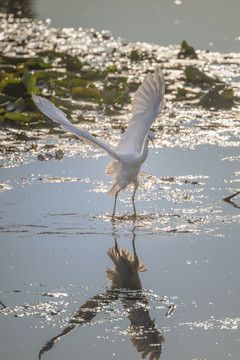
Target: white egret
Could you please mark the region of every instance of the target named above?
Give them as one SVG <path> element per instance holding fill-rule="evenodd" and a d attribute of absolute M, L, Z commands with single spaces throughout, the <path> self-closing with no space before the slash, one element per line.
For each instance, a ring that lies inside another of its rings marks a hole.
<path fill-rule="evenodd" d="M 133 218 L 136 218 L 135 198 L 135 194 L 139 184 L 139 175 L 141 166 L 148 156 L 148 146 L 149 140 L 153 141 L 153 132 L 149 131 L 152 124 L 165 105 L 164 95 L 165 89 L 165 83 L 163 74 L 160 68 L 156 68 L 153 74 L 149 72 L 142 83 L 137 90 L 133 98 L 132 105 L 132 117 L 129 122 L 128 127 L 114 150 L 106 144 L 90 134 L 87 130 L 81 130 L 70 123 L 67 119 L 65 113 L 54 105 L 48 100 L 39 96 L 33 95 L 33 100 L 40 111 L 53 120 L 61 125 L 62 129 L 69 131 L 75 134 L 82 140 L 88 144 L 102 148 L 112 157 L 113 161 L 106 167 L 106 174 L 114 176 L 114 182 L 107 195 L 114 197 L 114 206 L 112 216 L 114 220 L 118 194 L 126 189 L 130 184 L 134 187 L 132 196 L 133 210 Z"/>

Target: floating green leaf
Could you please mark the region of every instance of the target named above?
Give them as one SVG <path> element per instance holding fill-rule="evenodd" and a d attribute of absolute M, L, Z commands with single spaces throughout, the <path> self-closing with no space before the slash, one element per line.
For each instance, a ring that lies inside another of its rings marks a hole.
<path fill-rule="evenodd" d="M 80 72 L 81 68 L 82 68 L 82 64 L 80 60 L 75 56 L 72 56 L 67 54 L 65 59 L 64 59 L 66 64 L 66 68 L 68 71 L 79 72 Z"/>
<path fill-rule="evenodd" d="M 187 81 L 193 84 L 203 85 L 204 84 L 213 84 L 217 81 L 216 80 L 208 76 L 201 71 L 196 68 L 191 66 L 187 66 L 185 69 L 185 74 L 187 78 Z"/>
<path fill-rule="evenodd" d="M 56 87 L 55 86 L 54 91 L 57 96 L 64 97 L 66 96 L 66 90 L 62 88 L 58 87 Z"/>
<path fill-rule="evenodd" d="M 26 86 L 28 95 L 31 95 L 32 93 L 36 95 L 38 92 L 38 88 L 34 85 L 36 85 L 37 80 L 36 76 L 29 72 L 25 72 L 23 75 L 21 80 L 25 85 Z"/>
<path fill-rule="evenodd" d="M 113 105 L 116 101 L 117 94 L 117 90 L 114 88 L 110 89 L 105 89 L 101 94 L 101 98 L 104 104 L 109 105 Z"/>
<path fill-rule="evenodd" d="M 188 43 L 184 40 L 181 45 L 181 49 L 179 53 L 178 54 L 178 58 L 186 58 L 197 59 L 197 55 L 194 48 L 192 46 L 188 45 Z"/>
<path fill-rule="evenodd" d="M 61 76 L 61 74 L 54 71 L 38 71 L 40 72 L 35 72 L 34 74 L 37 79 L 37 81 L 47 81 L 51 79 L 52 78 L 56 79 L 57 78 L 60 76 Z"/>
<path fill-rule="evenodd" d="M 116 72 L 117 70 L 117 66 L 116 65 L 112 65 L 112 66 L 107 67 L 107 72 Z"/>
<path fill-rule="evenodd" d="M 131 51 L 130 56 L 130 60 L 133 61 L 137 62 L 142 60 L 143 58 L 143 57 L 139 52 L 139 51 L 134 49 L 134 50 Z"/>
<path fill-rule="evenodd" d="M 46 57 L 47 58 L 51 61 L 57 58 L 59 58 L 63 59 L 67 54 L 66 52 L 58 52 L 54 50 L 49 49 L 42 51 L 38 52 L 38 56 L 42 57 Z"/>
<path fill-rule="evenodd" d="M 0 93 L 0 106 L 6 106 L 6 105 L 10 103 L 8 102 L 13 102 L 15 99 L 16 98 L 3 94 Z"/>
<path fill-rule="evenodd" d="M 89 87 L 87 88 L 79 86 L 77 86 L 72 88 L 71 93 L 73 97 L 77 97 L 92 98 L 97 97 L 101 94 L 100 93 L 97 89 Z"/>
<path fill-rule="evenodd" d="M 178 88 L 177 91 L 177 96 L 176 94 L 177 99 L 185 99 L 187 94 L 187 90 L 184 88 Z"/>
<path fill-rule="evenodd" d="M 24 101 L 22 97 L 21 97 L 17 99 L 14 104 L 14 110 L 17 112 L 23 112 L 25 108 L 25 106 Z"/>
<path fill-rule="evenodd" d="M 212 107 L 220 109 L 229 108 L 233 107 L 233 93 L 232 89 L 224 88 L 222 86 L 218 86 L 212 89 L 211 89 L 201 98 L 200 103 L 203 107 L 209 108 Z"/>
<path fill-rule="evenodd" d="M 32 58 L 25 62 L 24 67 L 31 70 L 35 70 L 51 68 L 52 65 L 50 63 L 46 63 L 40 58 Z"/>
<path fill-rule="evenodd" d="M 107 71 L 94 70 L 90 70 L 88 71 L 81 71 L 81 78 L 87 80 L 101 80 L 105 79 L 107 75 Z"/>
<path fill-rule="evenodd" d="M 29 123 L 32 119 L 32 117 L 26 114 L 22 113 L 15 112 L 13 113 L 9 112 L 5 114 L 5 120 L 13 121 L 17 123 Z"/>
<path fill-rule="evenodd" d="M 21 97 L 25 97 L 27 94 L 27 89 L 24 83 L 20 80 L 11 79 L 9 80 L 2 80 L 3 88 L 2 90 L 4 94 L 14 97 L 18 98 Z"/>

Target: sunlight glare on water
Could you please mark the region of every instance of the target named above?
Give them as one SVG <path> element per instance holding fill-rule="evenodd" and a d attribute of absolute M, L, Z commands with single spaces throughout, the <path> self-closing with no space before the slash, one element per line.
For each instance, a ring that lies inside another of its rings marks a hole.
<path fill-rule="evenodd" d="M 37 51 L 51 49 L 79 56 L 87 70 L 103 71 L 110 66 L 111 72 L 93 82 L 99 91 L 104 91 L 105 82 L 126 81 L 128 94 L 132 95 L 148 70 L 161 66 L 166 80 L 166 108 L 153 125 L 155 136 L 155 148 L 150 149 L 148 158 L 142 169 L 146 174 L 136 195 L 137 219 L 133 223 L 132 214 L 131 192 L 121 193 L 117 207 L 116 222 L 110 221 L 114 201 L 106 195 L 112 181 L 104 172 L 110 159 L 99 150 L 85 145 L 72 135 L 63 133 L 57 128 L 48 127 L 46 118 L 37 126 L 18 127 L 12 123 L 4 124 L 1 128 L 0 214 L 1 218 L 0 236 L 1 250 L 0 275 L 1 356 L 5 359 L 75 359 L 80 355 L 85 359 L 102 358 L 106 359 L 123 358 L 140 359 L 142 355 L 155 359 L 238 359 L 239 355 L 239 198 L 239 111 L 240 107 L 239 54 L 222 54 L 197 50 L 197 59 L 178 58 L 179 46 L 161 46 L 150 44 L 124 44 L 107 32 L 97 32 L 93 30 L 55 29 L 47 22 L 14 18 L 1 15 L 1 39 L 0 50 L 4 59 L 36 55 Z M 100 104 L 91 99 L 74 99 L 70 96 L 51 95 L 78 126 L 85 127 L 98 137 L 115 146 L 127 125 L 131 109 L 129 101 L 114 105 Z M 213 90 L 207 85 L 194 85 L 187 80 L 186 69 L 190 66 L 205 72 L 220 86 L 219 91 L 231 89 L 235 93 L 230 107 L 203 106 L 202 99 Z M 122 284 L 131 283 L 130 289 L 114 287 L 116 272 L 113 262 L 116 246 L 125 256 L 126 275 L 120 273 Z M 60 58 L 54 58 L 52 68 L 63 81 L 66 73 Z M 137 255 L 140 260 L 143 272 L 138 273 L 131 262 Z M 133 61 L 130 54 L 134 49 L 142 53 L 141 61 Z M 48 97 L 53 88 L 42 88 Z"/>

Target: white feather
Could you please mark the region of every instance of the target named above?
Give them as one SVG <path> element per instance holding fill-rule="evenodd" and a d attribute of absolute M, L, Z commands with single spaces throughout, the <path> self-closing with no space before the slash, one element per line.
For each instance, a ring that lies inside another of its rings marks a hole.
<path fill-rule="evenodd" d="M 133 98 L 132 105 L 132 110 L 133 116 L 129 122 L 128 128 L 127 128 L 115 150 L 119 153 L 130 153 L 132 152 L 141 153 L 143 145 L 144 140 L 152 124 L 161 110 L 164 108 L 165 104 L 164 96 L 165 88 L 165 83 L 163 74 L 160 68 L 156 68 L 154 73 L 148 73 L 146 77 L 143 82 L 138 89 Z"/>
<path fill-rule="evenodd" d="M 106 144 L 102 142 L 93 136 L 86 130 L 82 130 L 71 124 L 68 120 L 65 113 L 54 105 L 54 104 L 45 98 L 38 96 L 32 95 L 34 102 L 41 112 L 56 122 L 61 125 L 62 129 L 66 131 L 69 131 L 75 134 L 82 140 L 86 143 L 103 149 L 112 157 L 117 160 L 120 160 L 119 155 Z"/>
<path fill-rule="evenodd" d="M 148 73 L 146 77 L 134 96 L 132 103 L 132 111 L 133 115 L 125 132 L 115 150 L 112 150 L 109 146 L 93 136 L 87 130 L 81 130 L 69 122 L 64 112 L 58 108 L 48 100 L 39 96 L 33 95 L 33 99 L 37 107 L 47 116 L 59 124 L 64 130 L 69 131 L 75 134 L 86 143 L 102 148 L 115 160 L 106 167 L 106 174 L 114 176 L 114 183 L 107 195 L 115 197 L 113 216 L 114 219 L 117 196 L 131 185 L 135 186 L 134 187 L 132 200 L 134 209 L 134 217 L 136 214 L 134 199 L 135 193 L 138 187 L 139 177 L 144 174 L 140 172 L 141 166 L 146 159 L 148 154 L 149 129 L 160 111 L 164 108 L 165 104 L 164 98 L 165 86 L 164 77 L 162 71 L 157 67 L 154 73 Z"/>

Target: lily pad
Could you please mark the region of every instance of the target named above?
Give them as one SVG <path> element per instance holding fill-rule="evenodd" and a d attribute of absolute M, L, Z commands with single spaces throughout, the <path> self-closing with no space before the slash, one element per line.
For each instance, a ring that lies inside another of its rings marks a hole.
<path fill-rule="evenodd" d="M 218 86 L 215 88 L 211 89 L 201 98 L 200 103 L 203 107 L 209 108 L 213 107 L 218 109 L 231 108 L 233 105 L 233 93 L 232 89 L 226 88 L 221 87 L 223 86 Z"/>
<path fill-rule="evenodd" d="M 185 88 L 177 88 L 177 93 L 176 98 L 179 100 L 186 99 L 187 91 Z"/>
<path fill-rule="evenodd" d="M 56 79 L 57 78 L 61 75 L 57 72 L 48 70 L 47 71 L 43 71 L 35 72 L 34 73 L 35 78 L 36 76 L 37 82 L 46 81 L 52 78 Z"/>
<path fill-rule="evenodd" d="M 31 56 L 11 55 L 7 55 L 1 54 L 0 61 L 1 63 L 13 65 L 13 64 L 15 65 L 25 63 L 29 61 L 33 61 L 37 58 L 35 56 Z"/>
<path fill-rule="evenodd" d="M 14 110 L 20 113 L 24 111 L 25 107 L 25 105 L 24 101 L 22 97 L 21 97 L 17 99 L 14 104 Z"/>
<path fill-rule="evenodd" d="M 211 85 L 216 83 L 216 80 L 208 76 L 204 73 L 196 68 L 191 66 L 187 66 L 185 69 L 185 74 L 188 82 L 192 83 L 193 84 L 202 85 L 206 84 Z"/>
<path fill-rule="evenodd" d="M 29 59 L 29 60 L 25 62 L 24 67 L 28 69 L 35 70 L 51 68 L 53 66 L 49 63 L 45 63 L 42 58 L 32 58 L 34 59 Z"/>
<path fill-rule="evenodd" d="M 130 56 L 130 60 L 136 62 L 143 60 L 143 56 L 140 54 L 138 50 L 135 49 L 131 51 Z"/>
<path fill-rule="evenodd" d="M 38 88 L 34 85 L 36 85 L 37 80 L 36 76 L 32 74 L 29 72 L 25 72 L 23 76 L 22 77 L 21 81 L 25 84 L 27 91 L 28 95 L 31 95 L 32 93 L 36 95 L 38 92 Z"/>
<path fill-rule="evenodd" d="M 12 122 L 21 123 L 28 123 L 32 120 L 32 116 L 22 113 L 12 112 L 10 112 L 5 114 L 5 120 L 14 121 Z"/>
<path fill-rule="evenodd" d="M 81 61 L 75 56 L 72 56 L 67 54 L 64 60 L 65 60 L 66 64 L 66 68 L 68 71 L 79 72 L 83 66 Z"/>
<path fill-rule="evenodd" d="M 63 59 L 67 54 L 66 52 L 58 52 L 54 50 L 50 49 L 46 49 L 48 50 L 41 51 L 37 53 L 38 55 L 38 56 L 47 58 L 51 61 L 52 61 L 57 58 L 59 58 Z"/>
<path fill-rule="evenodd" d="M 66 97 L 67 95 L 66 90 L 63 88 L 55 87 L 54 90 L 55 95 L 61 97 Z"/>
<path fill-rule="evenodd" d="M 51 81 L 51 85 L 63 87 L 68 89 L 79 86 L 82 87 L 86 87 L 93 86 L 93 82 L 85 80 L 75 76 L 76 77 L 67 77 L 63 79 L 52 79 Z"/>
<path fill-rule="evenodd" d="M 116 65 L 112 65 L 112 66 L 107 67 L 106 71 L 107 69 L 107 72 L 113 72 L 113 73 L 117 71 L 117 66 Z"/>
<path fill-rule="evenodd" d="M 101 80 L 105 79 L 107 75 L 107 71 L 93 70 L 89 70 L 87 71 L 81 71 L 81 78 L 87 80 Z"/>
<path fill-rule="evenodd" d="M 13 79 L 17 76 L 12 72 L 6 71 L 0 70 L 0 81 L 4 79 Z"/>
<path fill-rule="evenodd" d="M 20 80 L 11 79 L 9 80 L 4 80 L 2 81 L 3 87 L 3 93 L 10 96 L 18 98 L 27 96 L 27 89 L 25 84 Z"/>
<path fill-rule="evenodd" d="M 5 106 L 9 104 L 9 103 L 14 101 L 15 99 L 14 97 L 6 95 L 7 94 L 1 94 L 0 92 L 0 106 Z"/>
<path fill-rule="evenodd" d="M 197 59 L 197 55 L 194 48 L 192 46 L 188 45 L 188 43 L 184 40 L 181 45 L 181 49 L 179 53 L 178 54 L 178 58 L 186 58 Z"/>
<path fill-rule="evenodd" d="M 86 88 L 81 86 L 75 86 L 77 87 L 73 87 L 71 91 L 71 95 L 74 97 L 94 98 L 99 96 L 100 94 L 99 90 L 90 87 Z"/>
<path fill-rule="evenodd" d="M 116 101 L 117 94 L 117 90 L 114 88 L 110 89 L 108 89 L 104 90 L 101 94 L 101 98 L 104 104 L 109 105 L 113 105 Z"/>

